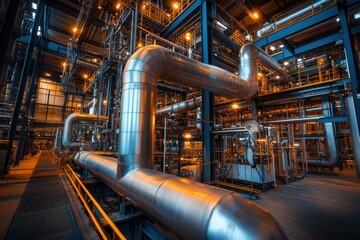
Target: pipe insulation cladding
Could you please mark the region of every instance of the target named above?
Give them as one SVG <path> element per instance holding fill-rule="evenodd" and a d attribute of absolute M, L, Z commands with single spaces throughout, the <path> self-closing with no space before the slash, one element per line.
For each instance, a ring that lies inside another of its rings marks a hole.
<path fill-rule="evenodd" d="M 77 164 L 93 173 L 97 178 L 113 190 L 126 198 L 139 208 L 149 217 L 173 233 L 180 239 L 212 239 L 216 240 L 220 239 L 224 240 L 245 239 L 287 239 L 278 223 L 268 212 L 249 200 L 234 192 L 170 175 L 151 169 L 135 169 L 119 179 L 116 170 L 117 161 L 115 158 L 105 157 L 92 152 L 78 152 L 74 159 Z"/>
<path fill-rule="evenodd" d="M 153 170 L 153 163 L 155 135 L 156 100 L 157 79 L 162 79 L 191 87 L 209 91 L 219 95 L 234 98 L 250 98 L 256 94 L 258 86 L 257 73 L 257 64 L 258 60 L 262 61 L 267 67 L 284 74 L 279 64 L 254 45 L 248 43 L 241 48 L 240 55 L 239 76 L 214 66 L 204 64 L 158 46 L 147 46 L 140 49 L 131 56 L 126 65 L 123 74 L 120 121 L 119 142 L 119 156 L 117 161 L 88 152 L 81 152 L 76 155 L 75 162 L 92 173 L 112 189 L 128 199 L 153 219 L 181 239 L 286 239 L 286 235 L 273 217 L 266 211 L 247 199 L 234 192 L 199 183 Z"/>
<path fill-rule="evenodd" d="M 352 145 L 357 176 L 360 178 L 360 147 L 359 149 L 360 144 L 360 140 L 359 127 L 357 121 L 356 111 L 355 106 L 354 99 L 352 95 L 350 95 L 346 97 L 346 108 L 349 121 L 349 126 L 351 135 Z"/>

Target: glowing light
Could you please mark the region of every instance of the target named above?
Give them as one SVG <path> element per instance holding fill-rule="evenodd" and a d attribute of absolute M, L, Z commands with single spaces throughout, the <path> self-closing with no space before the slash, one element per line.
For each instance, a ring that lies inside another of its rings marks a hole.
<path fill-rule="evenodd" d="M 289 64 L 289 62 L 288 61 L 284 61 L 283 65 L 284 63 L 284 66 L 288 66 Z"/>
<path fill-rule="evenodd" d="M 263 76 L 263 74 L 259 72 L 258 75 L 259 77 Z"/>
<path fill-rule="evenodd" d="M 239 109 L 240 107 L 237 103 L 233 103 L 231 107 L 234 109 Z"/>
<path fill-rule="evenodd" d="M 338 18 L 337 17 L 336 22 L 339 22 L 341 20 Z"/>
<path fill-rule="evenodd" d="M 50 77 L 51 77 L 51 74 L 49 73 L 45 73 L 45 76 Z"/>
<path fill-rule="evenodd" d="M 99 10 L 103 8 L 99 5 L 98 8 Z"/>
<path fill-rule="evenodd" d="M 271 45 L 270 47 L 269 47 L 271 51 L 274 51 L 276 48 L 275 47 Z"/>
<path fill-rule="evenodd" d="M 277 74 L 276 79 L 280 80 L 278 79 L 280 79 L 282 78 L 278 75 Z"/>
<path fill-rule="evenodd" d="M 284 46 L 285 45 L 281 44 L 280 43 L 279 48 L 284 48 Z"/>
<path fill-rule="evenodd" d="M 121 5 L 119 2 L 116 6 L 116 9 L 120 9 Z"/>
<path fill-rule="evenodd" d="M 298 58 L 297 61 L 298 62 L 302 62 L 302 58 Z"/>
<path fill-rule="evenodd" d="M 89 77 L 88 74 L 84 73 L 86 74 L 83 74 L 83 78 L 87 79 Z"/>
<path fill-rule="evenodd" d="M 107 104 L 107 100 L 103 100 L 103 105 L 106 105 Z"/>
<path fill-rule="evenodd" d="M 178 9 L 179 8 L 179 4 L 178 3 L 174 3 L 173 6 L 174 9 Z"/>
<path fill-rule="evenodd" d="M 189 133 L 186 133 L 184 136 L 184 138 L 189 139 L 193 136 Z"/>
<path fill-rule="evenodd" d="M 253 15 L 254 18 L 258 19 L 259 17 L 258 13 L 254 12 Z"/>
<path fill-rule="evenodd" d="M 139 42 L 138 47 L 142 47 L 143 46 L 141 42 L 140 44 Z"/>
<path fill-rule="evenodd" d="M 81 107 L 81 103 L 79 103 L 78 102 L 77 107 Z"/>
<path fill-rule="evenodd" d="M 65 62 L 62 64 L 65 68 L 67 66 L 66 62 Z"/>
<path fill-rule="evenodd" d="M 218 24 L 218 25 L 226 30 L 227 28 L 224 24 L 218 21 L 215 22 Z"/>
<path fill-rule="evenodd" d="M 185 36 L 185 39 L 188 41 L 192 40 L 191 39 L 191 33 L 187 32 Z"/>
<path fill-rule="evenodd" d="M 74 34 L 75 33 L 77 32 L 77 28 L 75 26 L 73 29 Z"/>

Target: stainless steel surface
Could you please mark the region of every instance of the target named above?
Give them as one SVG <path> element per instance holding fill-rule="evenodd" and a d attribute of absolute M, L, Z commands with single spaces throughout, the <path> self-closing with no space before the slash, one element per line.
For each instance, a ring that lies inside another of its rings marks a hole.
<path fill-rule="evenodd" d="M 312 2 L 314 3 L 309 3 L 309 5 L 304 7 L 293 13 L 287 15 L 283 18 L 276 21 L 275 22 L 268 25 L 257 31 L 257 36 L 260 37 L 264 36 L 265 34 L 274 30 L 274 29 L 278 29 L 282 27 L 285 23 L 288 23 L 292 21 L 296 18 L 302 15 L 308 14 L 315 8 L 334 0 L 319 0 L 317 1 Z"/>
<path fill-rule="evenodd" d="M 105 157 L 89 152 L 80 152 L 75 157 L 75 162 L 95 175 L 103 182 L 115 191 L 123 195 L 145 212 L 148 216 L 173 233 L 181 239 L 287 239 L 280 226 L 268 212 L 259 207 L 251 201 L 242 197 L 238 194 L 230 191 L 184 179 L 171 175 L 149 169 L 137 169 L 130 172 L 120 179 L 116 178 L 116 159 Z"/>
<path fill-rule="evenodd" d="M 353 151 L 357 176 L 360 177 L 360 139 L 359 130 L 357 122 L 356 112 L 354 102 L 353 96 L 351 95 L 350 95 L 346 97 L 346 105 L 347 113 L 349 121 L 349 125 L 350 129 L 352 144 Z"/>
<path fill-rule="evenodd" d="M 338 163 L 339 157 L 338 149 L 336 140 L 335 135 L 336 128 L 335 123 L 329 122 L 325 123 L 324 124 L 325 140 L 326 144 L 327 154 L 327 159 L 310 160 L 309 158 L 307 161 L 308 165 L 314 165 L 326 167 L 333 167 Z M 333 116 L 333 112 L 334 106 L 330 101 L 324 101 L 322 104 L 324 117 L 329 117 Z"/>
<path fill-rule="evenodd" d="M 201 97 L 197 97 L 197 98 L 190 99 L 172 104 L 173 105 L 166 106 L 162 108 L 156 110 L 156 114 L 166 114 L 174 112 L 177 112 L 185 110 L 194 106 L 200 105 L 202 101 L 202 99 Z"/>
<path fill-rule="evenodd" d="M 153 164 L 155 131 L 156 101 L 156 84 L 158 79 L 162 79 L 195 88 L 206 90 L 219 95 L 234 98 L 249 98 L 256 94 L 258 86 L 257 71 L 257 62 L 258 58 L 269 66 L 273 67 L 275 70 L 280 71 L 281 67 L 261 50 L 254 45 L 250 44 L 245 44 L 240 51 L 240 62 L 239 69 L 240 77 L 227 71 L 214 66 L 204 64 L 156 45 L 147 46 L 140 49 L 130 57 L 123 72 L 120 131 L 119 144 L 119 154 L 118 177 L 124 176 L 128 172 L 134 169 L 141 168 L 152 168 Z"/>
<path fill-rule="evenodd" d="M 68 149 L 80 147 L 80 143 L 72 141 L 72 135 L 73 127 L 75 123 L 83 122 L 92 123 L 96 123 L 99 121 L 104 121 L 108 120 L 108 117 L 104 116 L 99 116 L 91 114 L 72 113 L 74 114 L 69 115 L 66 120 L 64 126 L 63 136 L 62 141 L 63 146 Z"/>

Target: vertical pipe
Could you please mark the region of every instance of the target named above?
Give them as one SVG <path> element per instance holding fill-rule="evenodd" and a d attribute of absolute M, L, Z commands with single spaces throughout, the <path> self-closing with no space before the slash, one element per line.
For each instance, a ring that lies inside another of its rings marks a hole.
<path fill-rule="evenodd" d="M 24 62 L 19 85 L 18 92 L 11 121 L 11 125 L 9 131 L 9 141 L 6 158 L 5 163 L 5 168 L 6 170 L 10 159 L 12 150 L 12 147 L 16 130 L 21 107 L 25 88 L 28 74 L 30 69 L 30 65 L 35 44 L 36 40 L 37 32 L 40 21 L 42 16 L 44 5 L 43 0 L 39 0 L 38 2 L 36 14 L 31 34 L 28 45 Z"/>
<path fill-rule="evenodd" d="M 211 127 L 211 121 L 213 118 L 213 94 L 208 91 L 202 91 L 202 112 L 203 122 L 202 131 L 203 141 L 202 145 L 203 165 L 203 172 L 201 181 L 206 182 L 210 181 L 214 179 L 214 171 L 211 171 L 211 163 L 214 157 L 213 140 L 210 133 Z M 212 35 L 213 37 L 212 28 L 212 24 L 214 20 L 215 8 L 214 2 L 210 1 L 203 1 L 201 5 L 201 28 L 202 50 L 202 62 L 208 64 L 212 64 Z"/>
<path fill-rule="evenodd" d="M 350 95 L 346 97 L 346 101 L 347 113 L 349 120 L 350 134 L 351 132 L 352 147 L 354 156 L 355 164 L 357 175 L 360 179 L 360 140 L 359 127 L 356 114 L 354 110 L 355 108 L 354 103 L 353 96 Z"/>

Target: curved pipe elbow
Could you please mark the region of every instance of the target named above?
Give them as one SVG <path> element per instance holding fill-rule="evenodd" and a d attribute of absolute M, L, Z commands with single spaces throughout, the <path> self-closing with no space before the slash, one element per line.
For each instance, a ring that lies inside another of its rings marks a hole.
<path fill-rule="evenodd" d="M 73 113 L 68 116 L 65 122 L 64 127 L 62 142 L 63 146 L 67 149 L 79 148 L 80 147 L 80 143 L 72 141 L 72 133 L 74 124 L 79 122 L 96 123 L 99 121 L 104 121 L 108 120 L 108 116 L 101 116 L 90 114 Z"/>

